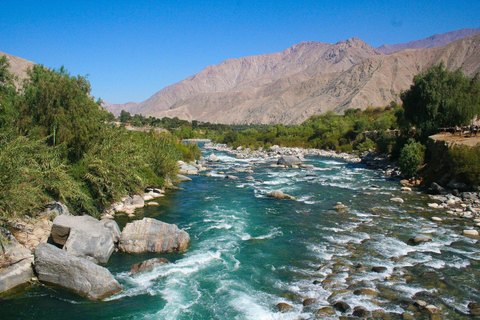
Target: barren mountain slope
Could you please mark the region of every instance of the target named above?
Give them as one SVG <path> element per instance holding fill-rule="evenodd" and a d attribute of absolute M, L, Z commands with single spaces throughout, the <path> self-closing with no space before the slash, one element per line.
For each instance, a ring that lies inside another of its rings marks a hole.
<path fill-rule="evenodd" d="M 227 123 L 282 123 L 289 124 L 300 123 L 312 115 L 332 110 L 341 114 L 346 108 L 359 108 L 364 109 L 369 106 L 378 107 L 385 106 L 391 101 L 399 101 L 399 93 L 409 88 L 414 75 L 443 60 L 449 69 L 462 68 L 466 74 L 473 75 L 480 71 L 480 33 L 440 47 L 428 49 L 406 50 L 387 55 L 376 55 L 362 60 L 343 71 L 331 65 L 329 73 L 313 72 L 301 71 L 257 87 L 252 84 L 266 83 L 266 79 L 258 80 L 253 76 L 240 82 L 229 91 L 198 93 L 179 97 L 169 109 L 150 112 L 139 111 L 145 115 L 153 115 L 157 117 L 178 117 L 183 119 Z M 320 65 L 329 65 L 321 58 L 315 61 Z M 175 85 L 167 88 L 169 92 L 176 92 Z M 163 97 L 162 91 L 155 96 Z M 315 70 L 313 64 L 310 70 Z M 153 104 L 150 110 L 155 110 Z"/>
<path fill-rule="evenodd" d="M 285 108 L 280 118 L 290 120 L 283 123 L 300 123 L 313 114 L 323 113 L 329 110 L 333 110 L 337 113 L 341 113 L 348 108 L 359 108 L 364 109 L 368 106 L 379 107 L 387 105 L 391 101 L 400 101 L 399 96 L 400 92 L 409 88 L 415 75 L 443 61 L 448 69 L 453 70 L 461 68 L 465 74 L 472 76 L 480 72 L 480 33 L 457 41 L 442 47 L 428 49 L 406 50 L 389 55 L 377 56 L 364 60 L 347 71 L 330 78 L 325 86 L 319 86 L 315 92 L 305 94 L 305 98 L 295 104 Z M 298 92 L 297 87 L 292 87 L 280 97 L 284 102 L 286 97 L 291 96 Z M 319 77 L 308 82 L 322 83 L 325 77 Z"/>
<path fill-rule="evenodd" d="M 5 55 L 8 59 L 10 64 L 10 69 L 9 69 L 11 73 L 18 76 L 19 80 L 26 78 L 26 70 L 30 67 L 36 64 L 28 60 L 11 55 L 1 52 L 0 53 L 0 57 Z"/>
<path fill-rule="evenodd" d="M 389 54 L 398 51 L 406 49 L 423 49 L 437 47 L 445 45 L 457 40 L 461 39 L 474 34 L 480 33 L 480 28 L 476 28 L 472 29 L 463 29 L 449 32 L 442 34 L 436 34 L 430 37 L 424 39 L 413 41 L 406 43 L 393 45 L 389 45 L 385 44 L 377 48 L 381 52 L 385 54 Z"/>
<path fill-rule="evenodd" d="M 225 106 L 238 105 L 238 103 L 253 99 L 260 88 L 274 84 L 289 86 L 323 74 L 345 71 L 353 65 L 368 57 L 381 54 L 360 39 L 354 38 L 346 41 L 341 41 L 334 45 L 330 44 L 314 42 L 303 42 L 278 53 L 227 60 L 218 65 L 210 66 L 199 73 L 158 92 L 149 99 L 141 103 L 130 111 L 134 113 L 141 113 L 145 115 L 164 116 L 172 112 L 169 110 L 178 109 L 175 113 L 184 112 L 182 118 L 187 119 L 193 118 L 204 119 L 199 115 L 205 113 L 204 108 L 217 109 L 216 105 L 220 103 L 224 110 Z M 196 102 L 195 108 L 191 108 L 188 104 Z M 227 98 L 223 98 L 218 101 L 219 94 Z M 210 97 L 202 97 L 208 93 Z"/>
<path fill-rule="evenodd" d="M 103 102 L 102 105 L 102 106 L 110 112 L 114 114 L 115 116 L 119 116 L 122 110 L 130 110 L 136 107 L 139 104 L 136 102 L 128 102 L 124 104 L 112 104 L 107 102 Z"/>

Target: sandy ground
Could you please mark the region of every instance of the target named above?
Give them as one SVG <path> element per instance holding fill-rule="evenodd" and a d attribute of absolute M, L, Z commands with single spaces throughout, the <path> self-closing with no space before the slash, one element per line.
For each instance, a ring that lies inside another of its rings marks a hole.
<path fill-rule="evenodd" d="M 470 135 L 469 134 L 465 135 L 462 134 L 461 136 L 457 134 L 455 136 L 450 133 L 440 133 L 429 137 L 437 141 L 440 140 L 446 141 L 450 146 L 455 145 L 466 145 L 472 147 L 476 147 L 474 146 L 480 145 L 480 133 L 475 136 L 470 137 Z"/>

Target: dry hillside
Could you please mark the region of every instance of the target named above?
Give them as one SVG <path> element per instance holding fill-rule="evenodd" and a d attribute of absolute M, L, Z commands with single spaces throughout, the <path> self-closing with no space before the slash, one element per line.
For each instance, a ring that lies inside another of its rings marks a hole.
<path fill-rule="evenodd" d="M 149 99 L 132 107 L 127 111 L 158 117 L 178 117 L 182 119 L 227 123 L 274 123 L 299 124 L 311 116 L 331 110 L 341 114 L 347 108 L 385 107 L 390 101 L 399 101 L 399 93 L 409 87 L 415 74 L 443 61 L 449 69 L 456 69 L 461 67 L 466 74 L 473 75 L 480 71 L 480 33 L 437 48 L 404 50 L 388 55 L 383 55 L 360 39 L 354 38 L 334 44 L 311 42 L 301 43 L 279 53 L 228 60 L 216 66 L 209 66 L 201 72 L 158 92 Z"/>

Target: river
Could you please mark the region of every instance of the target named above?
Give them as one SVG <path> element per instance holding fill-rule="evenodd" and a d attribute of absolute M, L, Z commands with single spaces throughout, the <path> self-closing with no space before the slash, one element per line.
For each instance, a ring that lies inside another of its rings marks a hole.
<path fill-rule="evenodd" d="M 180 254 L 114 254 L 107 267 L 124 288 L 123 292 L 100 302 L 91 302 L 66 292 L 42 286 L 35 286 L 22 294 L 0 301 L 2 319 L 312 319 L 318 310 L 340 300 L 352 307 L 360 306 L 380 317 L 400 319 L 405 312 L 414 317 L 429 318 L 411 304 L 418 298 L 439 308 L 439 314 L 446 319 L 468 319 L 468 302 L 479 301 L 480 275 L 480 246 L 475 239 L 461 235 L 461 231 L 469 221 L 446 219 L 442 222 L 431 222 L 431 216 L 445 217 L 440 210 L 428 208 L 427 203 L 432 201 L 428 196 L 417 192 L 401 192 L 399 183 L 359 164 L 351 164 L 331 158 L 307 157 L 305 163 L 313 165 L 313 169 L 289 169 L 271 168 L 272 159 L 256 159 L 240 160 L 224 153 L 216 153 L 220 161 L 212 165 L 212 176 L 192 176 L 193 181 L 180 184 L 181 190 L 168 191 L 158 207 L 147 207 L 138 211 L 137 218 L 153 217 L 168 223 L 174 223 L 191 234 L 190 250 Z M 130 265 L 154 257 L 164 257 L 173 262 L 131 277 L 128 270 Z M 297 201 L 272 199 L 265 196 L 271 190 L 281 190 L 296 197 Z M 407 245 L 408 239 L 419 234 L 429 235 L 433 241 L 414 246 Z M 251 169 L 254 173 L 234 173 L 240 180 L 225 179 L 225 174 L 238 168 Z M 281 302 L 293 307 L 288 312 L 280 312 L 277 306 Z M 349 208 L 343 211 L 332 210 L 338 201 Z M 390 201 L 395 196 L 406 200 L 403 204 Z M 128 220 L 125 216 L 117 219 L 122 228 Z M 336 311 L 336 317 L 353 313 Z M 257 181 L 245 180 L 251 174 Z M 305 298 L 312 304 L 303 307 Z M 382 267 L 378 272 L 372 271 L 372 267 Z"/>

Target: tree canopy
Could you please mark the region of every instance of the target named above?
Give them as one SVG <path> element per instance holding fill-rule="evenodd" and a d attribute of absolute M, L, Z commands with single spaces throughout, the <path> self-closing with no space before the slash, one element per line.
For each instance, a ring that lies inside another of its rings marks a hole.
<path fill-rule="evenodd" d="M 480 114 L 480 77 L 469 78 L 462 73 L 461 68 L 454 71 L 447 70 L 443 62 L 417 75 L 414 78 L 410 89 L 402 93 L 401 97 L 405 113 L 405 118 L 413 124 L 419 130 L 420 136 L 424 139 L 430 135 L 437 132 L 438 128 L 465 125 L 469 123 L 474 116 Z"/>

